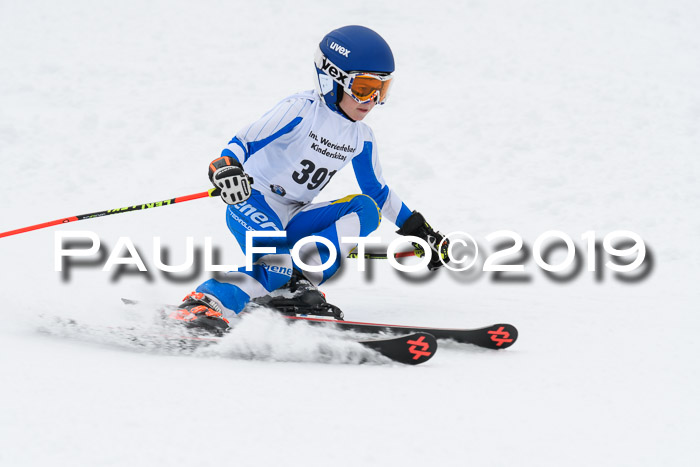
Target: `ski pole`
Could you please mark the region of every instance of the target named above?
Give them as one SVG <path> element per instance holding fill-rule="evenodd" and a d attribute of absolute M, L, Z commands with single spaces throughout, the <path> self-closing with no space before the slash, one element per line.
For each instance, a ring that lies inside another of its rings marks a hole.
<path fill-rule="evenodd" d="M 10 231 L 0 233 L 0 238 L 11 236 L 45 228 L 53 226 L 87 219 L 91 219 L 116 214 L 170 205 L 203 198 L 219 196 L 220 191 L 217 187 L 209 190 L 202 192 L 150 203 L 146 203 L 120 208 L 111 209 L 85 214 L 67 217 Z M 424 251 L 420 248 L 413 251 L 399 252 L 394 255 L 394 258 L 398 258 L 414 256 L 422 257 Z M 388 259 L 387 253 L 365 253 L 365 259 Z M 358 255 L 356 251 L 352 251 L 347 258 L 357 258 Z"/>
<path fill-rule="evenodd" d="M 150 203 L 139 204 L 122 208 L 110 209 L 102 211 L 63 218 L 6 232 L 0 233 L 0 238 L 6 237 L 61 224 L 100 217 L 127 212 L 147 209 L 175 204 L 202 198 L 213 197 L 219 196 L 219 188 L 213 188 L 209 190 L 202 192 Z"/>
<path fill-rule="evenodd" d="M 423 253 L 422 249 L 418 250 L 401 252 L 394 253 L 394 258 L 412 257 L 413 256 L 422 257 Z M 364 256 L 365 259 L 388 259 L 388 255 L 385 253 L 365 253 Z M 351 251 L 348 256 L 348 258 L 358 258 L 358 253 L 355 251 Z"/>

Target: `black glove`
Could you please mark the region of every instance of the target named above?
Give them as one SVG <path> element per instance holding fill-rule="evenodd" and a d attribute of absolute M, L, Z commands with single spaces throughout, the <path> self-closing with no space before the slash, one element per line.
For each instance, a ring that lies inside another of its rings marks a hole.
<path fill-rule="evenodd" d="M 211 162 L 208 175 L 210 180 L 216 187 L 220 189 L 220 195 L 224 202 L 231 205 L 240 203 L 248 199 L 252 193 L 250 187 L 253 183 L 253 178 L 245 173 L 242 166 L 238 161 L 231 157 L 224 156 L 218 158 Z"/>
<path fill-rule="evenodd" d="M 448 252 L 449 240 L 444 238 L 442 234 L 434 230 L 425 220 L 422 214 L 414 210 L 413 212 L 396 233 L 406 236 L 416 236 L 426 241 L 430 246 L 431 259 L 428 265 L 428 269 L 432 271 L 440 267 L 445 263 L 449 262 Z M 413 243 L 417 256 L 422 257 L 425 253 L 419 244 Z"/>

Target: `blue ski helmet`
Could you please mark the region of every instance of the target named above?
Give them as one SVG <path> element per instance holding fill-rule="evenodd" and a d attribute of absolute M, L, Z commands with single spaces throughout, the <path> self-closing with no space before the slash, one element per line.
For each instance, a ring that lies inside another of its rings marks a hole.
<path fill-rule="evenodd" d="M 326 58 L 336 66 L 346 73 L 357 72 L 367 72 L 385 75 L 393 73 L 395 68 L 393 54 L 387 42 L 376 32 L 364 26 L 352 25 L 336 29 L 327 34 L 320 42 L 317 57 L 320 51 L 321 59 Z M 317 88 L 320 95 L 331 110 L 342 114 L 338 106 L 344 90 L 340 84 L 331 78 L 328 73 L 319 67 L 319 60 L 316 60 Z"/>

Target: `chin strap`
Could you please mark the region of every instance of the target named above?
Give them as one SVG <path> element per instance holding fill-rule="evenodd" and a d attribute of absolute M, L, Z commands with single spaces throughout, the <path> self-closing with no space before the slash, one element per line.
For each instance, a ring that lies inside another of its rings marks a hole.
<path fill-rule="evenodd" d="M 354 120 L 340 107 L 339 102 L 336 104 L 337 110 L 338 108 L 338 113 L 347 119 L 354 123 L 357 120 Z"/>

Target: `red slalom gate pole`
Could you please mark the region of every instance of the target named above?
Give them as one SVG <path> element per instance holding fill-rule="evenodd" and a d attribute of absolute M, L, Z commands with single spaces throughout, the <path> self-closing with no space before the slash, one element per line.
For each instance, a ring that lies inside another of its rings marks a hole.
<path fill-rule="evenodd" d="M 91 213 L 73 216 L 30 226 L 6 232 L 0 233 L 0 238 L 6 237 L 58 225 L 82 220 L 95 218 L 127 212 L 135 211 L 170 205 L 203 198 L 219 196 L 219 188 L 213 188 L 207 191 L 183 196 L 160 201 L 135 205 L 121 208 L 112 209 Z"/>

